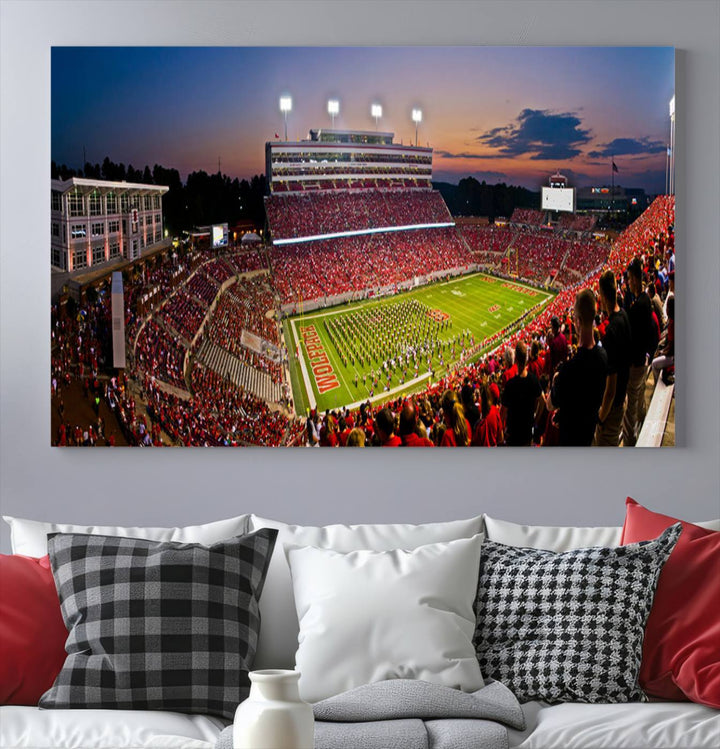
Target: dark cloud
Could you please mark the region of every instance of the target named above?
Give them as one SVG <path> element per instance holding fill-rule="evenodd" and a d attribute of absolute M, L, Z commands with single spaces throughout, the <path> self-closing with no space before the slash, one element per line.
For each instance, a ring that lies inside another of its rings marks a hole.
<path fill-rule="evenodd" d="M 451 152 L 443 150 L 435 150 L 434 155 L 442 158 L 455 159 L 484 159 L 497 158 L 497 155 L 488 155 L 469 152 Z"/>
<path fill-rule="evenodd" d="M 610 142 L 598 146 L 598 150 L 589 151 L 588 156 L 591 158 L 608 158 L 614 156 L 633 155 L 650 155 L 664 152 L 667 148 L 666 144 L 661 141 L 654 141 L 647 137 L 641 138 L 617 138 Z"/>
<path fill-rule="evenodd" d="M 523 109 L 513 123 L 491 129 L 477 138 L 477 141 L 498 151 L 490 158 L 505 157 L 511 158 L 526 155 L 532 160 L 569 160 L 581 154 L 580 147 L 591 140 L 590 130 L 581 129 L 582 120 L 573 112 L 554 113 L 549 110 Z"/>

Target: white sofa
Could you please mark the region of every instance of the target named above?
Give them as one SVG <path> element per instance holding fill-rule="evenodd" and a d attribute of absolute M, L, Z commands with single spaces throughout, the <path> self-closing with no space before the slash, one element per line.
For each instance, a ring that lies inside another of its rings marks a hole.
<path fill-rule="evenodd" d="M 621 528 L 566 528 L 522 526 L 484 516 L 463 521 L 412 526 L 329 526 L 322 528 L 292 526 L 251 515 L 247 520 L 246 530 L 274 527 L 280 532 L 261 601 L 262 624 L 255 668 L 293 667 L 298 626 L 283 544 L 296 543 L 348 551 L 366 548 L 381 550 L 464 537 L 483 530 L 488 538 L 502 543 L 561 551 L 589 546 L 618 546 Z M 533 701 L 523 705 L 527 725 L 524 732 L 509 730 L 509 744 L 515 749 L 717 749 L 720 745 L 720 711 L 690 703 L 570 704 L 549 705 Z M 226 723 L 220 718 L 156 711 L 97 710 L 40 710 L 33 706 L 0 706 L 0 749 L 32 748 L 37 749 L 211 749 Z M 60 531 L 140 534 L 149 529 L 128 529 L 62 526 L 10 519 L 14 552 L 40 557 L 46 532 Z M 177 529 L 161 537 L 168 539 L 212 542 L 225 532 L 237 532 L 239 519 L 188 529 Z M 710 521 L 701 525 L 720 531 L 720 521 Z"/>

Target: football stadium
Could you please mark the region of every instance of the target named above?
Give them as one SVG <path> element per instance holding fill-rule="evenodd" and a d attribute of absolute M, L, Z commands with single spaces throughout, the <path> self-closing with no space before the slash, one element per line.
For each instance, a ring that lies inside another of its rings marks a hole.
<path fill-rule="evenodd" d="M 575 189 L 559 172 L 549 177 L 536 209 L 516 208 L 501 221 L 454 217 L 433 182 L 433 148 L 397 142 L 392 132 L 314 129 L 302 140 L 275 139 L 266 143 L 266 223 L 261 232 L 239 237 L 222 224 L 206 231 L 212 240 L 203 247 L 200 233 L 177 243 L 164 236 L 158 186 L 73 178 L 52 181 L 54 270 L 74 273 L 52 308 L 53 445 L 462 446 L 595 444 L 630 445 L 674 444 L 674 195 L 657 195 L 633 223 L 620 231 L 599 231 L 596 212 L 577 213 Z M 640 354 L 618 339 L 616 299 L 631 308 L 639 294 L 649 297 Z M 599 362 L 580 387 L 568 384 L 579 349 L 593 351 Z"/>

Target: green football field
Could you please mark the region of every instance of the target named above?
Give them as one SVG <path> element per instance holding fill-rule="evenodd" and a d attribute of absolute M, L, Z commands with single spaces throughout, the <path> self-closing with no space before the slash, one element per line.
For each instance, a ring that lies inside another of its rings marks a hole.
<path fill-rule="evenodd" d="M 360 403 L 369 399 L 376 402 L 423 389 L 444 375 L 451 366 L 461 360 L 471 361 L 500 340 L 486 341 L 500 330 L 508 328 L 527 312 L 530 320 L 538 313 L 553 294 L 513 282 L 477 273 L 445 282 L 432 284 L 389 297 L 344 305 L 290 318 L 283 322 L 289 356 L 293 395 L 297 412 L 301 414 L 316 406 L 322 411 Z"/>

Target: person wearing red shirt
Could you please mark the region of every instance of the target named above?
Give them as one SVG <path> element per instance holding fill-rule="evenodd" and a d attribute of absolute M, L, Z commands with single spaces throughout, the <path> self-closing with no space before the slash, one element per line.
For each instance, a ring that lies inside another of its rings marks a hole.
<path fill-rule="evenodd" d="M 551 377 L 559 365 L 568 359 L 568 347 L 567 340 L 560 328 L 560 321 L 557 316 L 553 316 L 551 323 L 551 332 L 548 338 L 548 347 L 550 371 L 548 373 Z"/>
<path fill-rule="evenodd" d="M 393 415 L 388 408 L 384 408 L 375 416 L 375 431 L 381 447 L 399 447 L 403 444 L 401 438 L 395 434 L 395 420 Z"/>
<path fill-rule="evenodd" d="M 434 443 L 420 432 L 425 430 L 420 424 L 414 403 L 410 401 L 403 407 L 400 415 L 399 428 L 399 433 L 403 446 L 408 447 L 434 447 Z"/>
<path fill-rule="evenodd" d="M 484 384 L 481 389 L 481 419 L 478 423 L 473 434 L 472 445 L 490 447 L 502 444 L 504 440 L 503 426 L 499 408 L 493 401 L 493 396 L 488 385 Z"/>
<path fill-rule="evenodd" d="M 469 446 L 471 433 L 470 426 L 464 414 L 464 410 L 455 391 L 450 389 L 445 391 L 442 400 L 442 404 L 443 416 L 446 428 L 439 445 L 444 447 L 453 446 Z"/>

